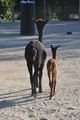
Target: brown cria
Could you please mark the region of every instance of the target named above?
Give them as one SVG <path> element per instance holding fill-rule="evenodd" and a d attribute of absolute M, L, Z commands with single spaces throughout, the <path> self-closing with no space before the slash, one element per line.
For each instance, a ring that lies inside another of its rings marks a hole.
<path fill-rule="evenodd" d="M 49 79 L 50 93 L 50 97 L 49 97 L 51 100 L 52 96 L 56 95 L 55 94 L 56 80 L 57 78 L 57 65 L 56 52 L 57 48 L 61 45 L 59 45 L 55 47 L 54 48 L 51 44 L 52 57 L 52 59 L 48 60 L 47 65 L 47 71 Z"/>

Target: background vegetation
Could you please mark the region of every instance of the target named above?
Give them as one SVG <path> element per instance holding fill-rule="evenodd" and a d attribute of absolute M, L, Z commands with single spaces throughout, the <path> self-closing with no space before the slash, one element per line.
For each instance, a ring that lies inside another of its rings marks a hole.
<path fill-rule="evenodd" d="M 35 0 L 36 6 L 36 18 L 45 18 L 49 19 L 62 20 L 67 20 L 69 19 L 69 15 L 72 14 L 78 14 L 79 6 L 78 8 L 79 2 L 79 0 Z M 13 14 L 17 13 L 19 14 L 20 12 L 20 0 L 0 0 L 0 16 L 3 17 L 4 20 L 7 21 L 12 21 L 13 19 Z M 19 15 L 18 15 L 16 19 L 20 19 Z"/>

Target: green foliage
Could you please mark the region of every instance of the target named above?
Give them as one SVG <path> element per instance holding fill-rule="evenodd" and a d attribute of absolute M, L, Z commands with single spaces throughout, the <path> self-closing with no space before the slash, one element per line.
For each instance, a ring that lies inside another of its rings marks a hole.
<path fill-rule="evenodd" d="M 3 15 L 4 20 L 7 21 L 11 21 L 12 15 L 11 9 L 13 4 L 14 0 L 0 0 L 0 4 L 1 8 L 0 9 L 2 10 L 0 14 L 1 15 Z"/>
<path fill-rule="evenodd" d="M 47 19 L 56 20 L 69 20 L 69 16 L 73 13 L 74 14 L 78 14 L 79 10 L 79 1 L 77 0 L 46 0 L 46 8 L 45 6 L 46 10 L 46 17 Z M 43 12 L 43 8 L 44 10 L 43 5 L 44 4 L 42 4 L 44 0 L 36 0 L 36 16 L 37 18 L 41 16 Z"/>
<path fill-rule="evenodd" d="M 4 15 L 4 20 L 7 22 L 12 20 L 12 14 L 10 9 L 7 9 L 7 10 Z"/>
<path fill-rule="evenodd" d="M 54 19 L 52 20 L 56 19 L 54 20 L 68 20 L 70 14 L 75 13 L 73 14 L 78 14 L 79 10 L 78 11 L 79 7 L 78 9 L 79 1 L 77 0 L 46 0 L 46 3 L 44 8 L 44 3 L 43 1 L 45 0 L 35 0 L 36 6 L 36 18 L 43 18 L 44 16 L 44 11 L 46 11 L 46 15 L 45 15 L 47 19 L 52 19 L 50 20 Z M 19 5 L 16 7 L 15 6 L 15 11 L 18 10 L 20 10 L 20 0 L 0 0 L 0 13 L 1 17 L 3 15 L 5 21 L 10 21 L 12 20 L 13 6 L 14 3 Z"/>

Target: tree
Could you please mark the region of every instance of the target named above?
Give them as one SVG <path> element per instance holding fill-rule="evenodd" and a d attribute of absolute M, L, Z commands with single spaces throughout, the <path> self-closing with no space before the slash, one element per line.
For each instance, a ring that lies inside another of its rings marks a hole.
<path fill-rule="evenodd" d="M 36 16 L 37 20 L 39 18 L 47 19 L 45 18 L 52 19 L 60 19 L 58 20 L 66 19 L 64 20 L 69 19 L 69 15 L 73 13 L 74 14 L 79 14 L 80 17 L 80 0 L 34 0 L 36 4 Z M 9 21 L 14 20 L 14 11 L 20 11 L 20 1 L 22 0 L 0 0 L 0 15 L 3 15 L 4 17 L 4 19 L 5 21 Z M 18 5 L 15 6 L 13 5 L 14 3 Z"/>

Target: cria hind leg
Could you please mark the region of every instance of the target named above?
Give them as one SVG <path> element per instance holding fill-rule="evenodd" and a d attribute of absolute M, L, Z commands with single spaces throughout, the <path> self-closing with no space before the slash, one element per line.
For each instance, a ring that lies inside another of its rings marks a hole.
<path fill-rule="evenodd" d="M 53 80 L 50 84 L 51 84 L 50 87 L 51 88 L 50 99 L 52 98 L 53 95 L 54 97 L 55 93 L 56 81 L 57 80 Z"/>
<path fill-rule="evenodd" d="M 53 97 L 55 95 L 55 91 L 56 85 L 56 78 L 53 82 Z"/>
<path fill-rule="evenodd" d="M 51 80 L 49 83 L 50 89 L 50 95 L 49 99 L 51 100 L 51 99 L 53 95 L 53 88 Z"/>
<path fill-rule="evenodd" d="M 51 100 L 53 92 L 53 88 L 52 77 L 52 72 L 48 71 L 49 83 L 50 90 L 50 94 L 49 99 Z"/>

